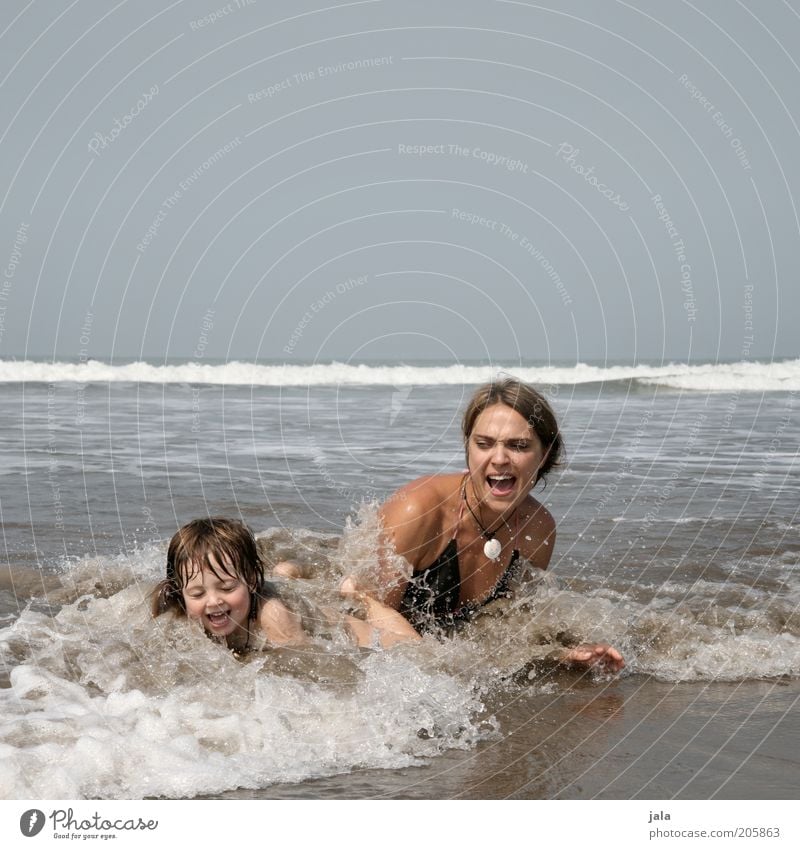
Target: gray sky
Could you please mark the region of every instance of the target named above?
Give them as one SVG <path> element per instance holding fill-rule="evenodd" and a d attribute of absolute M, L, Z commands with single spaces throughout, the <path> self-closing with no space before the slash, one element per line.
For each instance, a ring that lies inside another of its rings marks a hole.
<path fill-rule="evenodd" d="M 0 73 L 3 122 L 0 164 L 0 356 L 119 357 L 312 361 L 425 358 L 462 360 L 743 359 L 798 356 L 796 261 L 799 245 L 800 2 L 560 2 L 556 3 L 375 0 L 347 3 L 196 0 L 38 4 L 4 0 Z"/>

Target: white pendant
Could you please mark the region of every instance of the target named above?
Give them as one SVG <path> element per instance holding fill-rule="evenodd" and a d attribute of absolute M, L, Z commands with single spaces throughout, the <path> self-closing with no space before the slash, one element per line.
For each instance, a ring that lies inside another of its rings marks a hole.
<path fill-rule="evenodd" d="M 499 540 L 495 538 L 486 541 L 483 550 L 486 557 L 494 561 L 498 560 L 502 550 L 502 546 Z"/>

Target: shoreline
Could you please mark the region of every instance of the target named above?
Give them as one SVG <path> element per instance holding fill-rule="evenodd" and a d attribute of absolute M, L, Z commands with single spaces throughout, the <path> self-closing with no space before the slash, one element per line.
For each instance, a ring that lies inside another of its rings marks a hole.
<path fill-rule="evenodd" d="M 591 684 L 576 680 L 572 686 L 550 694 L 534 689 L 514 695 L 496 709 L 503 737 L 468 751 L 449 750 L 423 766 L 394 770 L 366 770 L 293 784 L 278 784 L 258 791 L 238 790 L 207 798 L 232 799 L 403 799 L 414 800 L 585 799 L 650 800 L 675 799 L 797 799 L 800 786 L 800 754 L 795 745 L 800 729 L 800 679 L 750 680 L 735 682 L 667 683 L 642 675 L 631 675 L 607 683 Z"/>

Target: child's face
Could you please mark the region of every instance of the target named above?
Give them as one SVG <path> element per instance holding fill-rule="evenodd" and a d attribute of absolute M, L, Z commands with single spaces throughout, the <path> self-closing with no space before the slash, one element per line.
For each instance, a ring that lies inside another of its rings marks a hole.
<path fill-rule="evenodd" d="M 226 637 L 246 634 L 250 609 L 250 593 L 248 588 L 236 574 L 235 568 L 229 563 L 218 563 L 212 554 L 208 556 L 214 567 L 214 572 L 206 565 L 193 564 L 192 574 L 184 585 L 182 592 L 187 614 L 190 618 L 199 620 L 207 632 L 215 636 Z"/>

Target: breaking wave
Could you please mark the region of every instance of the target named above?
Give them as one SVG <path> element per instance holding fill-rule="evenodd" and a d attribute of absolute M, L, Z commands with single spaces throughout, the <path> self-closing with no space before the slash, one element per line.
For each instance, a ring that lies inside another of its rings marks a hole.
<path fill-rule="evenodd" d="M 765 363 L 753 362 L 689 364 L 599 366 L 580 363 L 573 366 L 451 365 L 379 365 L 332 363 L 307 365 L 250 363 L 234 361 L 222 364 L 157 364 L 138 362 L 115 365 L 92 360 L 84 363 L 21 361 L 0 361 L 0 383 L 137 383 L 285 387 L 297 386 L 382 385 L 403 386 L 476 385 L 495 378 L 500 374 L 510 374 L 536 385 L 577 385 L 602 382 L 630 382 L 688 391 L 721 392 L 730 391 L 763 392 L 800 390 L 800 359 Z"/>

